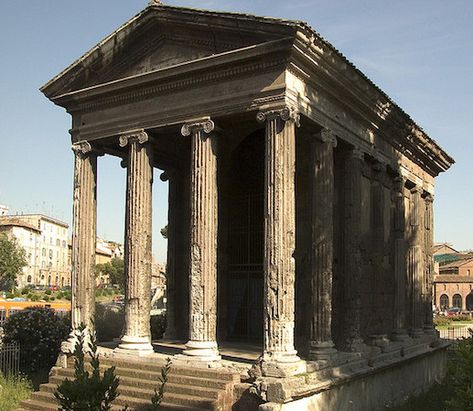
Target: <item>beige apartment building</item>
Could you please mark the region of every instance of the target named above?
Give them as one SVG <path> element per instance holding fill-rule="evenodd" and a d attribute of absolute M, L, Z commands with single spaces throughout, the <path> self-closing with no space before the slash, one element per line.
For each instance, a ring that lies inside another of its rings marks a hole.
<path fill-rule="evenodd" d="M 50 286 L 55 285 L 61 287 L 70 285 L 70 274 L 68 262 L 68 253 L 67 240 L 68 224 L 48 216 L 40 214 L 13 215 L 0 216 L 0 232 L 4 232 L 11 237 L 15 237 L 20 245 L 25 249 L 28 265 L 23 269 L 23 273 L 18 277 L 17 281 L 19 288 L 29 285 L 39 285 Z"/>

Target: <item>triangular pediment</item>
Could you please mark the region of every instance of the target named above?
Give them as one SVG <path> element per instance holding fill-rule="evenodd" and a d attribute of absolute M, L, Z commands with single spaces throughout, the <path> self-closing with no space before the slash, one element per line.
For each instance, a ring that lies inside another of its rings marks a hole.
<path fill-rule="evenodd" d="M 212 12 L 164 6 L 150 6 L 127 22 L 45 85 L 42 90 L 49 98 L 128 77 L 174 66 L 206 57 L 279 39 L 294 35 L 297 22 L 282 20 L 250 17 L 242 14 Z"/>

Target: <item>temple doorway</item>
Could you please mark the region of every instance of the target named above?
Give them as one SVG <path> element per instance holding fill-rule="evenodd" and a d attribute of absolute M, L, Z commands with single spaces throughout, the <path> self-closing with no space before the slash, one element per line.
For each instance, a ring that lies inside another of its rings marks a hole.
<path fill-rule="evenodd" d="M 264 134 L 259 131 L 248 136 L 238 145 L 233 154 L 229 180 L 231 193 L 228 197 L 228 236 L 227 240 L 228 248 L 228 263 L 226 273 L 226 335 L 228 340 L 232 340 L 252 342 L 261 342 L 263 335 L 263 283 L 264 231 L 264 196 L 263 192 L 264 174 Z"/>

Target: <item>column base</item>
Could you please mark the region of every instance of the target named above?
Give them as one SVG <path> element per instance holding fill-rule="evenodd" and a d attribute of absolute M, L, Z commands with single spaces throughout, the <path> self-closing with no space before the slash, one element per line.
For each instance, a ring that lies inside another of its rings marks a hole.
<path fill-rule="evenodd" d="M 423 329 L 421 328 L 414 328 L 410 330 L 409 333 L 412 338 L 420 338 L 424 336 L 425 335 Z"/>
<path fill-rule="evenodd" d="M 372 351 L 372 347 L 370 347 L 366 345 L 363 339 L 358 337 L 356 337 L 347 340 L 344 351 L 355 353 L 357 352 L 362 353 L 369 353 Z"/>
<path fill-rule="evenodd" d="M 217 342 L 213 341 L 195 341 L 191 340 L 186 343 L 186 349 L 183 350 L 182 355 L 187 357 L 186 359 L 190 360 L 194 360 L 204 362 L 220 361 L 221 357 L 219 354 Z"/>
<path fill-rule="evenodd" d="M 121 339 L 116 351 L 120 352 L 135 353 L 141 355 L 150 354 L 154 352 L 153 346 L 151 345 L 149 337 L 137 337 L 124 335 Z"/>
<path fill-rule="evenodd" d="M 335 348 L 334 342 L 330 341 L 320 342 L 311 341 L 309 347 L 309 359 L 314 360 L 329 360 L 335 356 L 339 352 Z"/>
<path fill-rule="evenodd" d="M 393 331 L 391 335 L 391 339 L 392 341 L 403 342 L 408 341 L 410 338 L 406 330 L 402 329 L 397 329 Z"/>
<path fill-rule="evenodd" d="M 297 356 L 297 351 L 284 352 L 278 352 L 264 353 L 261 359 L 260 367 L 262 375 L 268 377 L 275 377 L 282 378 L 292 376 L 299 374 L 305 373 L 307 369 L 306 363 Z"/>

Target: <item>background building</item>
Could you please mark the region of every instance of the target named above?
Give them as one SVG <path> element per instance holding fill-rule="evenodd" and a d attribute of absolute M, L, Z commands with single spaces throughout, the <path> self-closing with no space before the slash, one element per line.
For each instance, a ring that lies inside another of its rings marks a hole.
<path fill-rule="evenodd" d="M 32 285 L 57 286 L 62 287 L 70 285 L 70 274 L 68 262 L 67 236 L 68 224 L 50 217 L 40 214 L 28 214 L 30 215 L 0 216 L 0 231 L 6 233 L 10 236 L 16 238 L 20 246 L 25 249 L 28 265 L 23 269 L 23 273 L 18 277 L 17 282 L 19 287 L 23 287 L 27 285 Z"/>
<path fill-rule="evenodd" d="M 2 216 L 7 215 L 9 208 L 7 206 L 0 204 L 0 216 Z"/>

